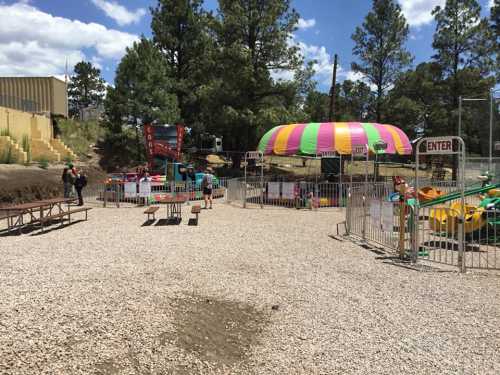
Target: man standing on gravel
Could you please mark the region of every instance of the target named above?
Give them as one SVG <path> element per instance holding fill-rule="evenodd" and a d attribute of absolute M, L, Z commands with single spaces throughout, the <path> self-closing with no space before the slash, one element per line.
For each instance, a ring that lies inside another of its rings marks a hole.
<path fill-rule="evenodd" d="M 206 170 L 201 183 L 201 186 L 203 190 L 205 205 L 204 209 L 210 208 L 211 210 L 212 208 L 212 199 L 213 181 L 214 177 L 211 173 L 212 171 L 210 167 L 206 169 Z M 210 202 L 210 206 L 208 207 L 208 202 Z"/>

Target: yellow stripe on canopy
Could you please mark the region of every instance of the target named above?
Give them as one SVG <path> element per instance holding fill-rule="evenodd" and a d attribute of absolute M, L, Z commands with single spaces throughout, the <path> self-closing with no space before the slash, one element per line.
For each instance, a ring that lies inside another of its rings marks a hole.
<path fill-rule="evenodd" d="M 340 154 L 350 154 L 352 150 L 351 141 L 350 129 L 347 123 L 335 123 L 335 147 L 336 151 Z"/>
<path fill-rule="evenodd" d="M 274 146 L 274 153 L 278 155 L 285 155 L 287 151 L 288 141 L 290 135 L 297 125 L 298 124 L 291 124 L 293 125 L 286 126 L 279 130 Z"/>
<path fill-rule="evenodd" d="M 398 154 L 403 155 L 405 154 L 405 149 L 400 137 L 398 133 L 393 127 L 389 125 L 385 125 L 386 130 L 390 133 L 392 137 L 394 142 L 394 146 Z"/>

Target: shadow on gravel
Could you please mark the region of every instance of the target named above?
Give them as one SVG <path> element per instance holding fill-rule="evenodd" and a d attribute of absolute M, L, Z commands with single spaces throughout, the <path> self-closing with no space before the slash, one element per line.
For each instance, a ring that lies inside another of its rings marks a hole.
<path fill-rule="evenodd" d="M 44 227 L 44 232 L 41 231 L 40 227 L 36 227 L 32 225 L 27 226 L 22 228 L 21 233 L 18 228 L 10 231 L 10 232 L 6 229 L 0 230 L 0 237 L 18 236 L 23 235 L 38 236 L 46 234 L 55 231 L 62 230 L 67 227 L 72 226 L 78 223 L 86 221 L 84 220 L 75 220 L 70 223 L 61 225 L 59 220 L 55 220 L 51 225 Z"/>
<path fill-rule="evenodd" d="M 222 301 L 199 296 L 186 299 L 177 299 L 173 301 L 175 333 L 167 332 L 161 333 L 158 337 L 161 347 L 168 343 L 193 354 L 201 360 L 208 362 L 218 369 L 227 369 L 235 364 L 246 360 L 251 346 L 257 341 L 257 337 L 269 320 L 266 314 L 249 305 L 245 305 L 230 301 Z M 178 364 L 174 373 L 191 373 L 190 369 Z"/>

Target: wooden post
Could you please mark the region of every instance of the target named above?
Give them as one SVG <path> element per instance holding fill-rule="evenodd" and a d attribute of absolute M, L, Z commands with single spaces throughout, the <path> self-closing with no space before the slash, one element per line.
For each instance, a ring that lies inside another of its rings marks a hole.
<path fill-rule="evenodd" d="M 399 255 L 401 259 L 403 259 L 405 254 L 405 220 L 406 214 L 405 216 L 406 205 L 405 196 L 406 192 L 406 188 L 404 187 L 402 192 L 400 192 L 400 209 L 399 232 Z"/>
<path fill-rule="evenodd" d="M 335 112 L 336 87 L 336 79 L 337 73 L 338 57 L 336 53 L 334 56 L 333 76 L 332 79 L 332 85 L 330 91 L 330 96 L 329 117 L 329 122 L 331 122 L 334 120 Z"/>

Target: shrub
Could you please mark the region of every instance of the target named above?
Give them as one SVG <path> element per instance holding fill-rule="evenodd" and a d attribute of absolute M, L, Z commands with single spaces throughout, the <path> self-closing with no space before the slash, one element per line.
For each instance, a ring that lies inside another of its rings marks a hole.
<path fill-rule="evenodd" d="M 12 153 L 12 148 L 9 144 L 5 150 L 4 150 L 0 156 L 0 164 L 12 164 L 16 163 L 17 159 L 13 152 Z"/>
<path fill-rule="evenodd" d="M 49 163 L 48 159 L 47 158 L 42 156 L 42 157 L 39 158 L 38 163 L 39 161 L 39 166 L 40 168 L 45 170 L 48 169 Z"/>
<path fill-rule="evenodd" d="M 28 163 L 31 162 L 31 141 L 28 135 L 23 135 L 22 140 L 22 147 L 25 152 L 26 152 L 27 156 L 27 161 Z"/>

